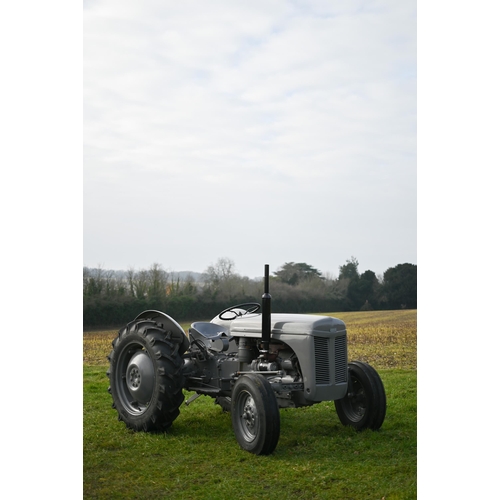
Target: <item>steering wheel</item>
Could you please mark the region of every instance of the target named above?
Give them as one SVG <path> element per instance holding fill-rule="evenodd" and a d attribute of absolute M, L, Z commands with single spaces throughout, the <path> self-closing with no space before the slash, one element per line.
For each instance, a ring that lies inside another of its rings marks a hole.
<path fill-rule="evenodd" d="M 258 303 L 245 303 L 233 306 L 232 306 L 222 311 L 218 316 L 219 319 L 224 320 L 232 320 L 238 317 L 241 317 L 245 315 L 255 313 L 261 309 L 261 305 Z M 224 317 L 226 315 L 230 314 L 230 317 Z"/>

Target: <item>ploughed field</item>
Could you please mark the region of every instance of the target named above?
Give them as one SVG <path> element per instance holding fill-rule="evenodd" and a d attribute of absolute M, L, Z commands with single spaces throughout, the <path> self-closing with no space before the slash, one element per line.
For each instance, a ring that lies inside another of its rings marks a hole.
<path fill-rule="evenodd" d="M 397 310 L 395 311 L 373 311 L 326 313 L 321 314 L 338 318 L 346 323 L 348 343 L 348 360 L 358 360 L 367 362 L 377 369 L 416 369 L 417 365 L 417 310 Z M 111 343 L 117 334 L 117 330 L 106 330 L 102 331 L 84 332 L 83 360 L 85 365 L 97 366 L 108 364 L 107 357 L 111 349 Z M 180 323 L 186 333 L 189 328 L 190 322 Z"/>

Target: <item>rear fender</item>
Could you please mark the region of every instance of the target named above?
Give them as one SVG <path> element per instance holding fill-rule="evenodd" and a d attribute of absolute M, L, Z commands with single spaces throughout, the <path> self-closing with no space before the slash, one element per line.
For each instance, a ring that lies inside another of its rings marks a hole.
<path fill-rule="evenodd" d="M 180 341 L 179 353 L 182 354 L 187 351 L 190 345 L 188 338 L 180 325 L 172 318 L 163 312 L 155 310 L 146 310 L 137 316 L 134 321 L 142 319 L 150 319 L 162 325 L 162 328 L 171 333 L 174 338 Z"/>

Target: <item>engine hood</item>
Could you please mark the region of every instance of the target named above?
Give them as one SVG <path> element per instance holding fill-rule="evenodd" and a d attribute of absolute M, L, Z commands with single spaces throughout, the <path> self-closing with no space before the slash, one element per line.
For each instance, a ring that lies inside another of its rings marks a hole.
<path fill-rule="evenodd" d="M 317 334 L 322 335 L 335 334 L 345 330 L 345 323 L 339 319 L 327 316 L 321 316 L 301 314 L 289 314 L 273 313 L 271 316 L 271 334 L 292 334 L 310 335 Z M 229 322 L 230 334 L 236 336 L 244 336 L 255 337 L 261 335 L 262 325 L 262 314 L 253 314 L 235 319 Z"/>

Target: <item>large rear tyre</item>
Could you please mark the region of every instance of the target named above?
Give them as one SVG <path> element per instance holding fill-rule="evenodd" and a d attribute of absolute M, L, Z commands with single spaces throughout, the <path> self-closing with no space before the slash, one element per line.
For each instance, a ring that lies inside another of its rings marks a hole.
<path fill-rule="evenodd" d="M 154 431 L 163 431 L 170 427 L 172 423 L 179 414 L 179 408 L 184 398 L 182 390 L 183 383 L 181 371 L 184 363 L 180 353 L 182 349 L 182 338 L 166 330 L 158 322 L 145 318 L 135 320 L 120 330 L 118 336 L 113 342 L 113 349 L 108 357 L 110 364 L 107 374 L 110 382 L 109 391 L 113 399 L 113 407 L 118 411 L 118 418 L 133 430 Z"/>
<path fill-rule="evenodd" d="M 257 455 L 267 455 L 272 453 L 276 447 L 280 434 L 280 415 L 277 400 L 271 385 L 264 376 L 253 374 L 247 374 L 238 379 L 233 389 L 231 400 L 231 407 L 232 425 L 237 441 L 243 449 Z"/>
<path fill-rule="evenodd" d="M 359 431 L 366 429 L 376 430 L 380 428 L 385 418 L 386 410 L 386 398 L 384 386 L 376 370 L 366 363 L 357 361 L 349 363 L 348 367 L 349 385 L 347 394 L 343 399 L 335 401 L 335 406 L 340 420 L 343 425 L 350 426 Z"/>

